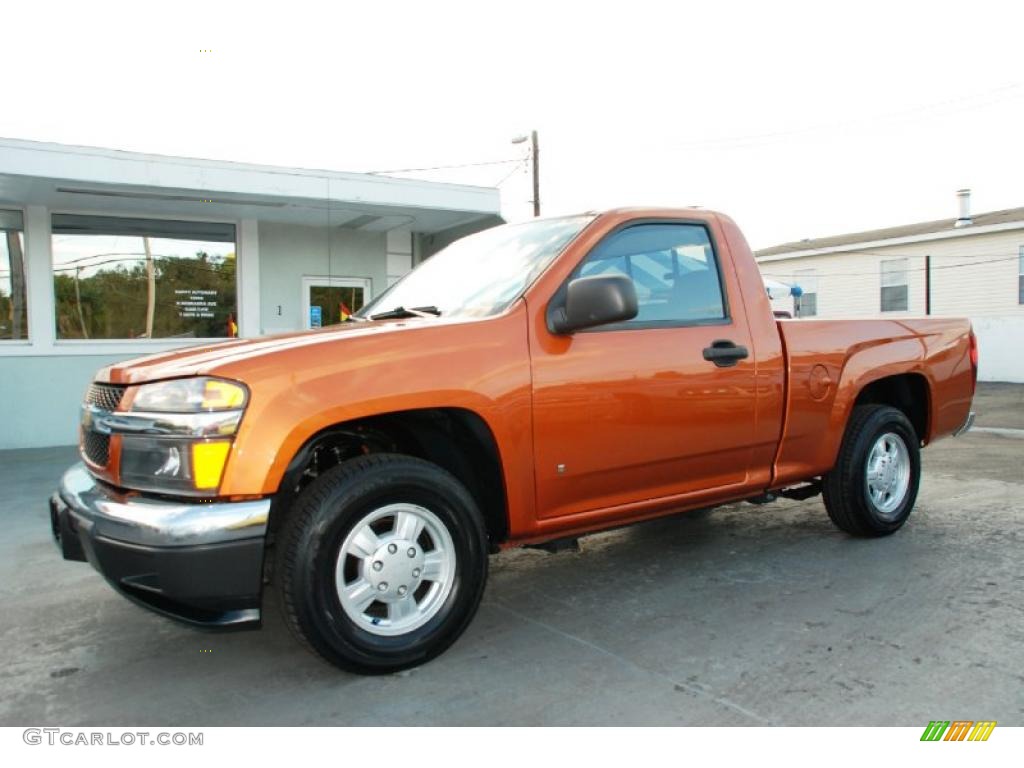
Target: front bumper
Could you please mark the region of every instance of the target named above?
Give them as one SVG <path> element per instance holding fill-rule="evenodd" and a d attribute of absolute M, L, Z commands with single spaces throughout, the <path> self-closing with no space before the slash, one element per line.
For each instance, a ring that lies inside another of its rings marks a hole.
<path fill-rule="evenodd" d="M 270 499 L 235 502 L 177 502 L 119 493 L 96 481 L 81 463 L 67 470 L 49 503 L 53 535 L 66 560 L 87 560 L 123 595 L 156 612 L 192 624 L 211 627 L 245 627 L 259 624 L 265 538 Z"/>

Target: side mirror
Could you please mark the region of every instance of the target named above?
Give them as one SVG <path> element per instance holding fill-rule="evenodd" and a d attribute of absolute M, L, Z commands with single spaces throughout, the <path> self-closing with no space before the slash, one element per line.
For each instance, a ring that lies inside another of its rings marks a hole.
<path fill-rule="evenodd" d="M 564 304 L 553 309 L 550 316 L 550 327 L 555 334 L 569 334 L 579 330 L 606 324 L 627 321 L 637 316 L 638 302 L 635 288 L 631 279 L 625 275 L 599 275 L 573 279 L 567 286 Z"/>

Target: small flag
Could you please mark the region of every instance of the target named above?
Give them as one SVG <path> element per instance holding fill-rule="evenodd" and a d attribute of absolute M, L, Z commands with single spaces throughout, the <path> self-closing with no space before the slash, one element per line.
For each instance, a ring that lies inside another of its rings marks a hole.
<path fill-rule="evenodd" d="M 344 322 L 348 320 L 352 313 L 350 309 L 344 302 L 340 302 L 339 307 L 340 321 Z"/>

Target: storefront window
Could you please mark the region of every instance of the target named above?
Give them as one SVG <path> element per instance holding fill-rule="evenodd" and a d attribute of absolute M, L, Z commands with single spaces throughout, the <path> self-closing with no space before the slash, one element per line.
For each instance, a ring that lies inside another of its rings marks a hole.
<path fill-rule="evenodd" d="M 27 338 L 27 315 L 24 264 L 24 240 L 22 215 L 20 211 L 0 210 L 0 340 L 22 340 Z"/>
<path fill-rule="evenodd" d="M 59 214 L 52 216 L 52 241 L 57 339 L 226 338 L 237 336 L 235 229 L 231 224 Z"/>
<path fill-rule="evenodd" d="M 365 278 L 325 277 L 307 277 L 303 277 L 303 289 L 305 305 L 306 328 L 316 328 L 325 327 L 341 323 L 363 308 L 370 298 L 371 279 Z"/>

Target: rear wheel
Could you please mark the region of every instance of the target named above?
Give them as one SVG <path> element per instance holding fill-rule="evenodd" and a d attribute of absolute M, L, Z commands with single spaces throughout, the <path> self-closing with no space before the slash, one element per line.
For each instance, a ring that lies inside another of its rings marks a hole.
<path fill-rule="evenodd" d="M 322 475 L 300 495 L 282 537 L 278 586 L 288 626 L 305 644 L 335 666 L 361 673 L 386 673 L 421 664 L 445 650 L 462 633 L 477 610 L 487 576 L 486 538 L 482 517 L 471 495 L 455 478 L 437 466 L 413 457 L 379 454 L 351 460 Z"/>
<path fill-rule="evenodd" d="M 835 467 L 823 480 L 823 493 L 825 506 L 834 524 L 847 533 L 859 536 L 881 536 L 895 532 L 905 523 L 915 504 L 920 478 L 920 462 L 919 441 L 912 425 L 902 412 L 890 406 L 876 405 L 862 405 L 853 409 Z"/>

